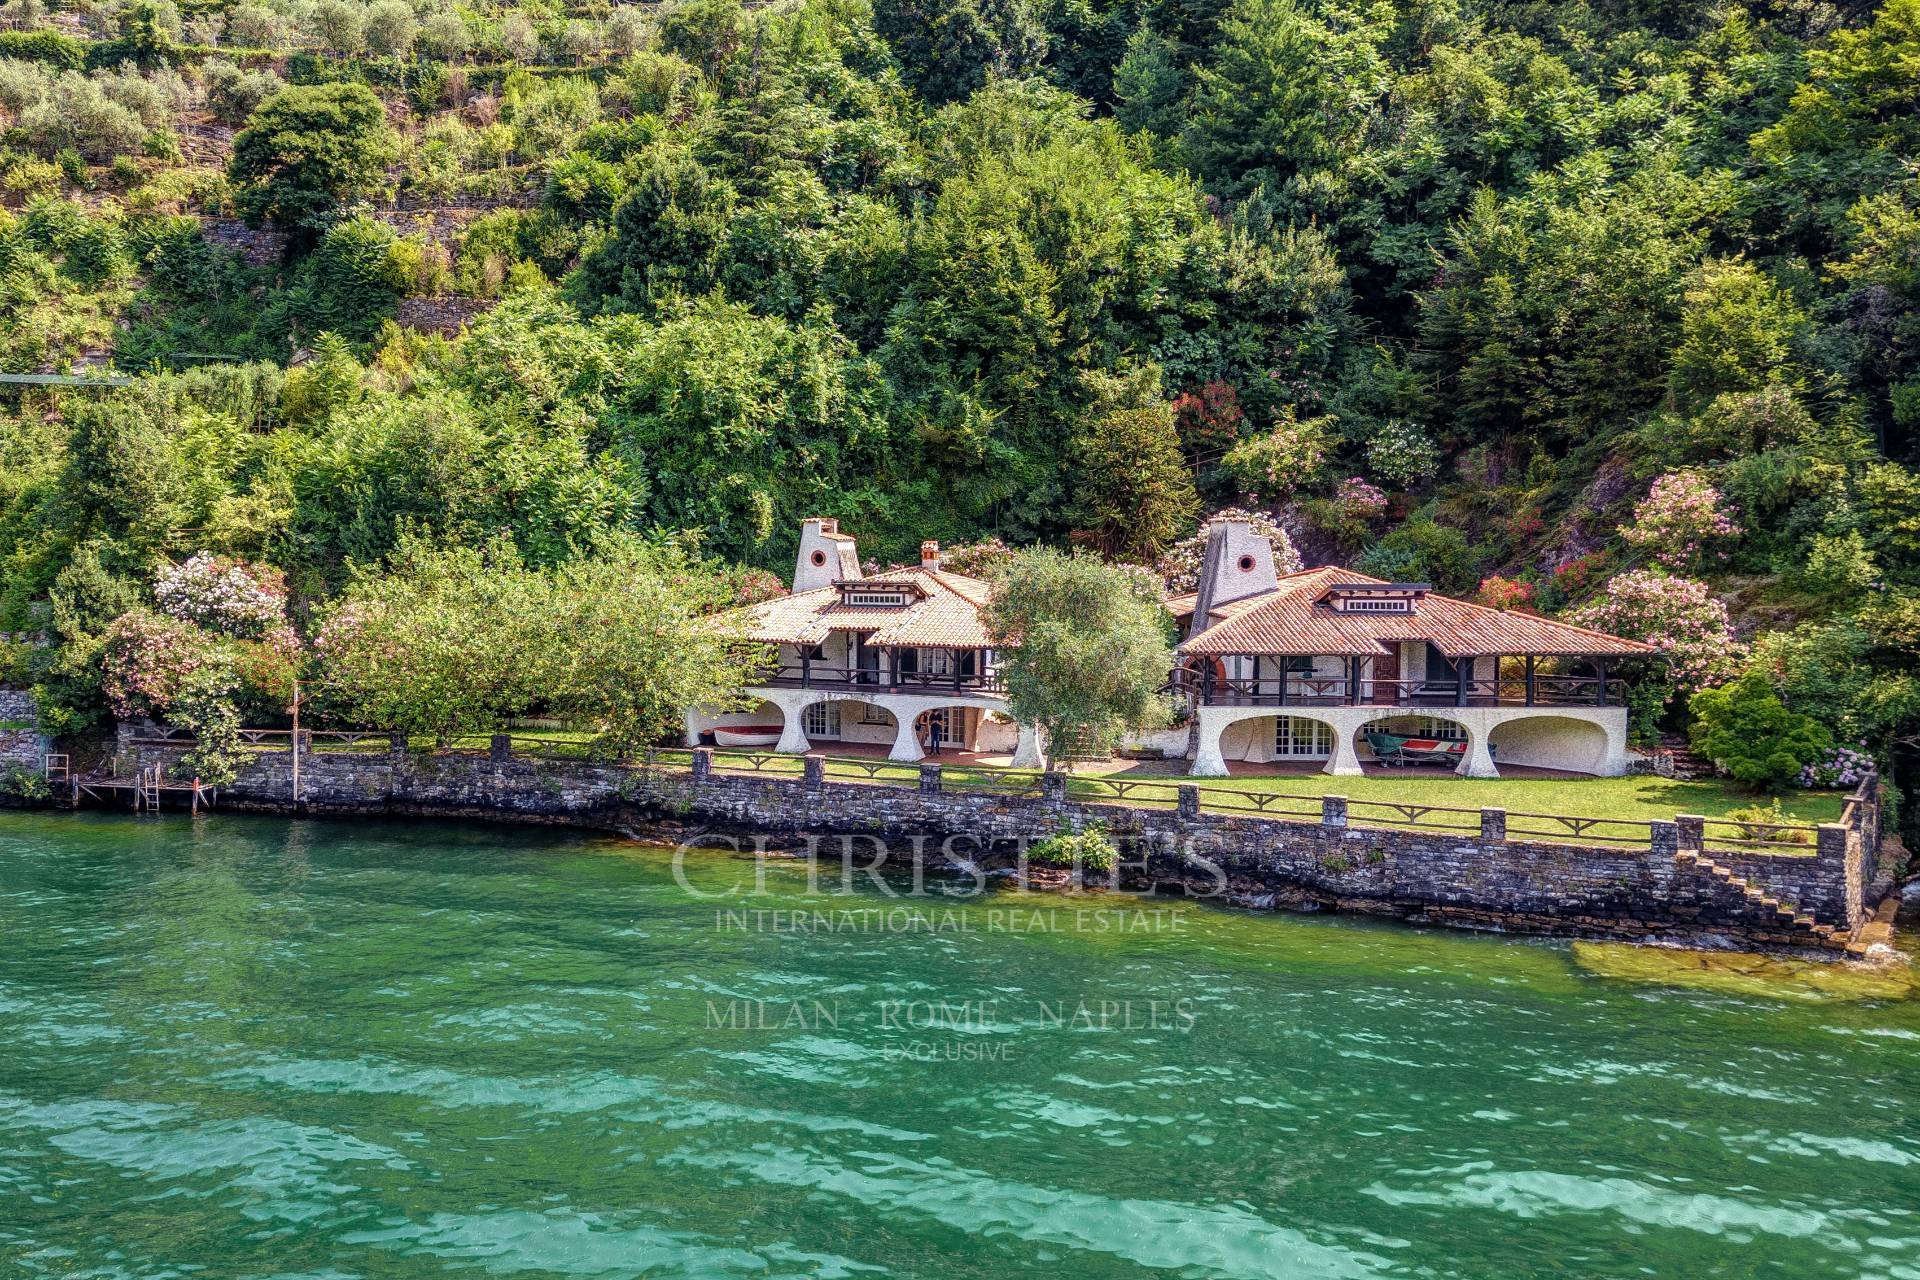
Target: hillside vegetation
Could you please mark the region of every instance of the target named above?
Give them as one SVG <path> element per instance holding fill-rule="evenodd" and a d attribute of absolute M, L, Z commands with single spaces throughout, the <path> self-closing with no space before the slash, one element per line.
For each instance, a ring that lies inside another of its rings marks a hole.
<path fill-rule="evenodd" d="M 469 546 L 551 570 L 634 535 L 732 564 L 784 568 L 801 516 L 835 514 L 881 562 L 909 556 L 921 539 L 1070 544 L 1148 564 L 1228 504 L 1277 520 L 1305 556 L 1611 627 L 1659 643 L 1636 715 L 1640 734 L 1685 727 L 1688 694 L 1751 670 L 1813 733 L 1907 771 L 1920 701 L 1920 4 L 1340 0 L 787 0 L 747 10 L 731 0 L 633 6 L 330 0 L 7 2 L 0 16 L 0 369 L 115 368 L 132 386 L 0 389 L 0 631 L 46 636 L 7 651 L 10 678 L 39 686 L 60 728 L 103 717 L 102 648 L 117 618 L 153 607 L 156 580 L 199 552 L 285 594 L 292 661 L 330 601 L 399 545 Z M 472 323 L 452 335 L 407 326 L 421 299 L 464 299 Z"/>

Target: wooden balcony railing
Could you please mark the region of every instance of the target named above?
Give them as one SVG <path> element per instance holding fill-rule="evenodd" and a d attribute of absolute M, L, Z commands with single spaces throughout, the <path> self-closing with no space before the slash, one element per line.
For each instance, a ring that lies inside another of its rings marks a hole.
<path fill-rule="evenodd" d="M 768 668 L 749 683 L 765 686 L 811 688 L 871 693 L 1001 695 L 1005 688 L 992 671 L 985 674 L 939 673 L 839 666 L 820 662 L 800 661 Z"/>
<path fill-rule="evenodd" d="M 1542 675 L 1492 679 L 1416 680 L 1303 676 L 1246 679 L 1224 678 L 1213 672 L 1181 671 L 1174 681 L 1174 689 L 1190 693 L 1203 705 L 1297 706 L 1304 707 L 1346 705 L 1416 708 L 1431 707 L 1539 706 L 1546 707 L 1610 706 L 1625 704 L 1625 681 L 1589 676 Z"/>

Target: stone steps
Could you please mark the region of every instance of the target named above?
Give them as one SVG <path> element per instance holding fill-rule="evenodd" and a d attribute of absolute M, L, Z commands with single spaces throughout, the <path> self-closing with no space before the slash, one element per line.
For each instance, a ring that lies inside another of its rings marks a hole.
<path fill-rule="evenodd" d="M 1852 952 L 1857 944 L 1843 932 L 1799 911 L 1793 904 L 1786 903 L 1724 866 L 1696 851 L 1682 850 L 1674 855 L 1676 865 L 1696 871 L 1703 871 L 1716 883 L 1738 891 L 1749 902 L 1773 914 L 1776 922 L 1795 931 L 1817 945 L 1830 949 L 1845 949 Z"/>

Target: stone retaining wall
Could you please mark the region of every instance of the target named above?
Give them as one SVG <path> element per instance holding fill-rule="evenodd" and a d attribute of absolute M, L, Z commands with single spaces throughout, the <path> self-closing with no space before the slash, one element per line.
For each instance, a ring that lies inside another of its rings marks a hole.
<path fill-rule="evenodd" d="M 38 773 L 42 768 L 46 745 L 37 728 L 38 707 L 33 698 L 23 691 L 0 689 L 0 772 L 12 764 Z M 28 727 L 18 728 L 7 725 L 23 725 Z"/>
<path fill-rule="evenodd" d="M 989 866 L 1010 863 L 1030 840 L 1095 821 L 1104 822 L 1127 852 L 1124 882 L 1254 905 L 1321 907 L 1475 927 L 1635 938 L 1721 933 L 1758 944 L 1809 945 L 1814 941 L 1720 880 L 1674 857 L 1679 837 L 1672 823 L 1657 823 L 1652 848 L 1606 848 L 1504 838 L 1492 810 L 1479 835 L 1349 825 L 1344 800 L 1328 796 L 1320 823 L 1202 813 L 1190 787 L 1178 811 L 1070 802 L 1061 777 L 1050 774 L 1040 797 L 943 790 L 939 766 L 924 766 L 919 788 L 826 781 L 814 757 L 802 777 L 716 773 L 709 752 L 695 752 L 693 767 L 636 768 L 477 754 L 429 754 L 400 751 L 302 755 L 301 808 L 306 812 L 377 813 L 501 818 L 625 829 L 658 819 L 801 838 L 831 835 L 874 837 L 891 843 L 896 861 L 915 847 Z M 1823 838 L 1808 855 L 1730 858 L 1752 882 L 1824 923 L 1849 931 L 1860 922 L 1862 858 L 1848 840 Z M 292 803 L 291 754 L 271 751 L 254 757 L 235 785 L 220 790 L 219 808 L 287 811 Z M 122 767 L 177 759 L 176 748 L 138 745 L 123 748 Z M 854 842 L 864 866 L 879 846 L 867 840 Z"/>

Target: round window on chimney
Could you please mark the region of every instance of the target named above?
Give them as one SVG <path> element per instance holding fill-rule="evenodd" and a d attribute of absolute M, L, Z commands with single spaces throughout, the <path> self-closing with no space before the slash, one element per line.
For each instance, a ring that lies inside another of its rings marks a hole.
<path fill-rule="evenodd" d="M 810 559 L 813 566 L 818 567 L 825 565 L 827 560 L 826 552 L 820 549 L 816 549 L 812 551 Z"/>
<path fill-rule="evenodd" d="M 1244 573 L 1251 572 L 1255 566 L 1255 560 L 1253 556 L 1249 555 L 1242 555 L 1238 561 L 1238 570 Z"/>

